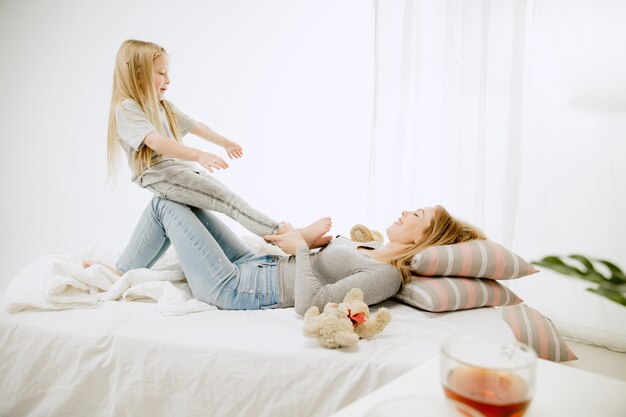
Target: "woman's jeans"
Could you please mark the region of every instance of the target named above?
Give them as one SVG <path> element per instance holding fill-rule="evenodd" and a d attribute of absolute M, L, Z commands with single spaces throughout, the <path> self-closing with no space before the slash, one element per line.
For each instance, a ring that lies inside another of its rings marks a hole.
<path fill-rule="evenodd" d="M 211 212 L 157 197 L 154 197 L 144 211 L 127 247 L 116 264 L 117 269 L 122 272 L 138 268 L 149 268 L 162 256 L 171 243 L 174 247 L 194 297 L 223 309 L 254 309 L 275 308 L 278 304 L 278 257 L 269 255 L 258 256 L 251 252 L 231 230 Z"/>

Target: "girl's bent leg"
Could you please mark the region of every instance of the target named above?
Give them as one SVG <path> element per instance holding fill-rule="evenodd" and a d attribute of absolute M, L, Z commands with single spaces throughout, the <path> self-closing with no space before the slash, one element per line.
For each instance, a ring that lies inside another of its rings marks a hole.
<path fill-rule="evenodd" d="M 156 197 L 149 206 L 152 216 L 162 228 L 163 232 L 170 240 L 175 249 L 193 295 L 200 300 L 223 307 L 222 300 L 230 298 L 230 291 L 227 286 L 234 280 L 238 280 L 238 270 L 223 252 L 219 244 L 196 215 L 185 205 Z"/>
<path fill-rule="evenodd" d="M 169 179 L 152 184 L 146 187 L 163 198 L 192 206 L 223 213 L 239 223 L 254 234 L 260 236 L 276 234 L 280 227 L 280 223 L 259 212 L 209 174 L 201 174 L 191 171 L 184 171 Z"/>
<path fill-rule="evenodd" d="M 159 220 L 155 217 L 152 209 L 152 205 L 157 198 L 155 196 L 150 204 L 145 209 L 133 233 L 129 242 L 116 263 L 117 270 L 123 273 L 132 269 L 143 268 L 149 268 L 163 255 L 170 245 L 170 241 L 167 237 Z"/>

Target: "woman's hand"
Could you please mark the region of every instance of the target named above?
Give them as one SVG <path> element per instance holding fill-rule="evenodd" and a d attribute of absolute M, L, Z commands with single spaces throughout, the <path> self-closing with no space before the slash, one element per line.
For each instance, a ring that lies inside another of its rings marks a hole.
<path fill-rule="evenodd" d="M 235 142 L 229 141 L 229 143 L 223 146 L 226 152 L 230 159 L 237 159 L 243 156 L 243 150 L 241 146 Z"/>
<path fill-rule="evenodd" d="M 197 161 L 199 163 L 212 174 L 213 170 L 227 169 L 230 166 L 223 159 L 218 156 L 211 153 L 205 152 L 200 151 Z"/>
<path fill-rule="evenodd" d="M 262 237 L 267 241 L 277 246 L 286 253 L 290 255 L 295 254 L 297 248 L 303 245 L 308 247 L 306 242 L 299 232 L 295 229 L 288 222 L 282 225 L 286 231 L 280 234 L 274 235 L 267 235 Z"/>

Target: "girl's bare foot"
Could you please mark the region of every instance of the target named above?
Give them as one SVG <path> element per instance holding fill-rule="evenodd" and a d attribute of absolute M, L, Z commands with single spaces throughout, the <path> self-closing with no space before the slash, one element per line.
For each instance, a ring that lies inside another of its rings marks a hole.
<path fill-rule="evenodd" d="M 329 243 L 332 238 L 331 236 L 323 236 L 329 232 L 332 226 L 332 222 L 331 217 L 324 217 L 303 228 L 296 229 L 301 236 L 306 241 L 307 245 L 311 249 L 323 246 Z"/>
<path fill-rule="evenodd" d="M 124 275 L 119 271 L 114 268 L 99 261 L 95 260 L 83 260 L 82 264 L 84 268 L 88 268 L 93 265 L 97 264 L 102 265 L 110 270 L 114 273 L 119 276 L 120 276 Z"/>

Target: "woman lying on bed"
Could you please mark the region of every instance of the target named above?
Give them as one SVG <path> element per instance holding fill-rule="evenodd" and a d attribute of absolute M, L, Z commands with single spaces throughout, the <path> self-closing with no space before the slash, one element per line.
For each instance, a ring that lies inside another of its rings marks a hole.
<path fill-rule="evenodd" d="M 394 295 L 403 283 L 410 279 L 410 261 L 415 254 L 429 246 L 451 244 L 473 239 L 485 239 L 484 234 L 476 228 L 451 216 L 442 206 L 427 207 L 413 211 L 402 211 L 402 215 L 385 230 L 390 242 L 378 249 L 340 237 L 331 241 L 317 253 L 310 253 L 306 242 L 296 229 L 287 224 L 285 233 L 264 237 L 292 256 L 259 255 L 252 253 L 234 233 L 211 212 L 160 198 L 154 197 L 144 212 L 127 247 L 116 264 L 117 273 L 152 266 L 172 243 L 176 251 L 182 268 L 195 298 L 223 309 L 257 309 L 294 307 L 298 314 L 303 315 L 308 308 L 315 305 L 322 309 L 327 302 L 341 302 L 350 289 L 357 287 L 363 289 L 365 302 L 369 305 L 378 303 Z"/>

